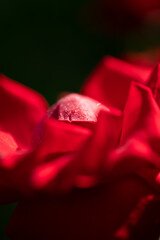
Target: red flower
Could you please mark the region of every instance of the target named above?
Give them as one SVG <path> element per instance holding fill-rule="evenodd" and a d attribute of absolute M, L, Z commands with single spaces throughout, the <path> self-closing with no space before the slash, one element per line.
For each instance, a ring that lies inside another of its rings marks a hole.
<path fill-rule="evenodd" d="M 159 149 L 160 137 L 160 108 L 159 66 L 154 70 L 138 67 L 113 58 L 109 57 L 103 60 L 90 77 L 82 89 L 82 95 L 70 94 L 61 99 L 46 112 L 47 107 L 43 98 L 29 89 L 2 76 L 0 80 L 1 115 L 0 124 L 1 128 L 0 137 L 0 184 L 1 202 L 18 200 L 18 205 L 10 221 L 7 231 L 8 236 L 12 239 L 94 239 L 106 239 L 110 240 L 121 239 L 157 239 L 160 229 L 159 193 L 160 187 L 160 153 Z"/>

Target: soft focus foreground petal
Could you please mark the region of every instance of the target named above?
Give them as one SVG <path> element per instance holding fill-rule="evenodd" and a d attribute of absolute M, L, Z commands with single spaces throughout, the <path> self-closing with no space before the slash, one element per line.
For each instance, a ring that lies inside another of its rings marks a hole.
<path fill-rule="evenodd" d="M 9 237 L 13 240 L 18 240 L 22 239 L 26 240 L 31 239 L 31 240 L 38 239 L 49 239 L 86 240 L 90 239 L 95 240 L 99 239 L 100 240 L 117 240 L 120 238 L 115 238 L 115 233 L 126 221 L 141 199 L 146 196 L 151 194 L 151 191 L 145 183 L 137 177 L 131 176 L 110 185 L 103 185 L 98 187 L 85 190 L 86 189 L 76 189 L 69 194 L 52 198 L 41 198 L 30 201 L 21 202 L 14 213 L 9 224 L 7 231 Z"/>
<path fill-rule="evenodd" d="M 1 114 L 0 123 L 0 129 L 9 132 L 13 135 L 20 147 L 22 147 L 30 144 L 33 130 L 37 124 L 45 114 L 47 110 L 47 105 L 45 101 L 42 96 L 30 89 L 14 81 L 13 81 L 2 75 L 0 77 L 0 110 Z"/>
<path fill-rule="evenodd" d="M 112 57 L 105 57 L 95 70 L 88 80 L 84 85 L 82 89 L 82 94 L 86 95 L 102 103 L 107 106 L 116 108 L 121 109 L 123 109 L 127 98 L 131 82 L 134 81 L 142 83 L 145 83 L 148 79 L 149 75 L 150 77 L 151 70 L 130 64 Z"/>

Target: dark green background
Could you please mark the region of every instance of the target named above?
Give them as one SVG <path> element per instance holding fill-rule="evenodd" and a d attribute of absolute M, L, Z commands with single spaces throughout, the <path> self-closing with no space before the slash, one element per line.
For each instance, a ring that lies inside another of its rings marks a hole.
<path fill-rule="evenodd" d="M 154 45 L 157 41 L 157 36 L 152 28 L 152 35 L 145 29 L 139 32 L 125 36 L 109 34 L 105 36 L 97 35 L 89 30 L 85 25 L 81 12 L 81 7 L 86 0 L 22 0 L 0 0 L 0 72 L 5 74 L 11 78 L 16 80 L 29 86 L 43 94 L 50 104 L 54 102 L 61 91 L 77 92 L 87 76 L 104 55 L 112 55 L 117 56 L 122 52 L 126 50 L 139 50 L 143 49 L 148 45 Z M 4 229 L 14 208 L 14 205 L 0 206 L 0 240 L 7 239 L 4 234 Z"/>

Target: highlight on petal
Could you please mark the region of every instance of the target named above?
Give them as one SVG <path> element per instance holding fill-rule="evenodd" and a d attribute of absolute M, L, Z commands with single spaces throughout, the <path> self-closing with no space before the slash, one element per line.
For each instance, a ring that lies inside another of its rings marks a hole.
<path fill-rule="evenodd" d="M 128 94 L 131 82 L 133 81 L 142 83 L 146 83 L 150 75 L 151 71 L 149 68 L 149 70 L 145 68 L 133 65 L 128 63 L 121 60 L 116 59 L 112 57 L 107 57 L 102 60 L 102 61 L 88 79 L 88 80 L 84 85 L 82 89 L 82 94 L 83 94 L 92 98 L 100 102 L 109 107 L 112 107 L 117 108 L 122 110 L 124 107 Z"/>
<path fill-rule="evenodd" d="M 1 131 L 0 132 L 0 171 L 3 172 L 3 170 L 6 171 L 11 171 L 12 168 L 14 172 L 14 168 L 16 164 L 18 164 L 19 160 L 20 162 L 22 157 L 23 158 L 27 153 L 28 155 L 29 150 L 20 150 L 19 147 L 15 141 L 15 140 L 11 134 Z"/>
<path fill-rule="evenodd" d="M 60 121 L 64 121 L 69 122 L 73 124 L 76 124 L 84 126 L 89 126 L 89 124 L 96 123 L 99 112 L 103 109 L 103 110 L 108 112 L 111 110 L 110 109 L 106 107 L 99 102 L 95 101 L 95 100 L 85 96 L 78 94 L 69 94 L 61 99 L 49 109 L 47 116 L 50 117 L 54 118 Z"/>
<path fill-rule="evenodd" d="M 39 143 L 41 138 L 44 138 L 41 136 L 43 129 L 43 127 L 45 120 L 50 119 L 48 118 L 53 119 L 53 124 L 57 124 L 58 130 L 60 125 L 62 128 L 71 129 L 79 129 L 74 126 L 76 125 L 85 128 L 87 128 L 93 131 L 99 114 L 101 110 L 115 114 L 119 114 L 120 112 L 119 110 L 115 109 L 110 109 L 106 107 L 102 104 L 88 97 L 86 97 L 82 95 L 73 93 L 74 94 L 70 94 L 66 95 L 50 108 L 42 120 L 37 126 L 34 133 L 34 137 L 33 140 L 34 144 L 35 144 Z M 63 124 L 62 122 L 70 124 L 72 124 L 72 127 Z M 80 131 L 86 131 L 81 128 L 78 128 L 82 130 Z M 54 130 L 54 132 L 56 127 L 54 126 L 53 126 Z M 54 119 L 58 120 L 57 122 Z"/>
<path fill-rule="evenodd" d="M 11 134 L 1 131 L 0 132 L 0 159 L 1 159 L 6 156 L 10 154 L 10 153 L 14 153 L 17 150 L 18 146 L 17 144 L 11 135 Z"/>
<path fill-rule="evenodd" d="M 33 130 L 37 124 L 42 118 L 45 114 L 47 110 L 47 105 L 43 97 L 34 91 L 14 81 L 13 81 L 2 75 L 0 77 L 0 110 L 1 114 L 0 123 L 0 129 L 4 131 L 10 132 L 14 137 L 20 147 L 28 146 L 31 142 L 32 134 Z"/>

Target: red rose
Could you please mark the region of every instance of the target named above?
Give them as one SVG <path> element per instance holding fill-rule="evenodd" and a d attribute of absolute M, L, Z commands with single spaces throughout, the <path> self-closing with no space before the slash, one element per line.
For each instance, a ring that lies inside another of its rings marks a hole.
<path fill-rule="evenodd" d="M 157 239 L 160 232 L 160 213 L 159 206 L 160 176 L 159 172 L 160 164 L 160 152 L 159 148 L 160 138 L 160 126 L 159 122 L 160 116 L 160 93 L 158 67 L 154 70 L 138 67 L 113 58 L 109 57 L 104 59 L 96 69 L 82 88 L 82 95 L 70 94 L 61 99 L 46 112 L 47 107 L 43 98 L 29 89 L 2 76 L 0 80 L 1 116 L 0 124 L 1 128 L 0 137 L 0 180 L 1 202 L 18 201 L 18 205 L 11 219 L 7 229 L 8 236 L 12 239 L 88 239 L 105 239 L 109 240 L 122 239 Z"/>

